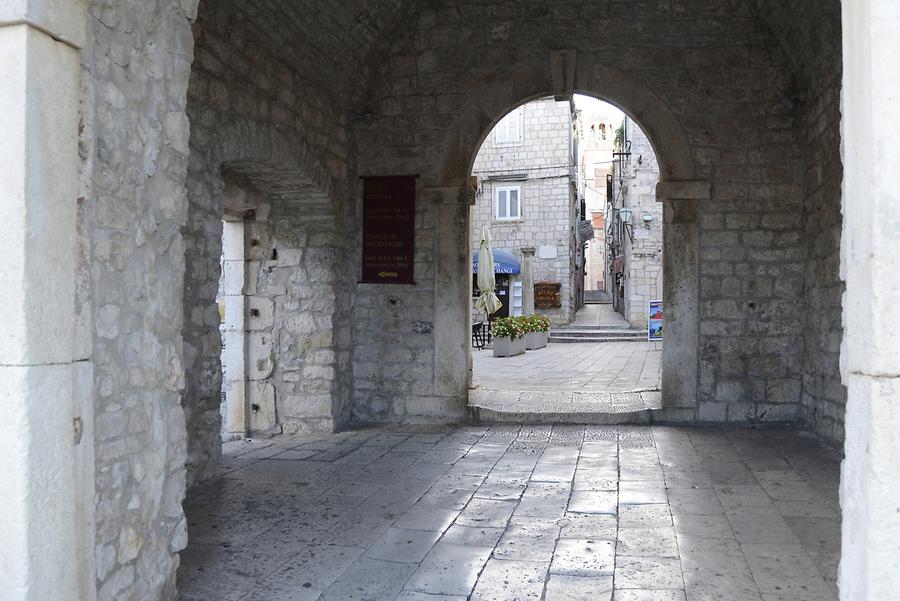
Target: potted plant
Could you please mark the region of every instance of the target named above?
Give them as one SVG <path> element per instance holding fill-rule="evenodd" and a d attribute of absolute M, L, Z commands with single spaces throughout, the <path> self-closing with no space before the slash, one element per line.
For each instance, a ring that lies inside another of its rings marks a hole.
<path fill-rule="evenodd" d="M 525 341 L 526 349 L 530 350 L 542 348 L 547 346 L 549 341 L 549 333 L 551 322 L 549 318 L 542 315 L 536 314 L 522 318 L 526 332 L 525 337 Z"/>
<path fill-rule="evenodd" d="M 493 356 L 498 357 L 506 357 L 518 355 L 524 353 L 526 349 L 525 344 L 525 331 L 520 319 L 515 317 L 505 317 L 494 320 L 492 325 L 491 332 L 493 340 Z"/>

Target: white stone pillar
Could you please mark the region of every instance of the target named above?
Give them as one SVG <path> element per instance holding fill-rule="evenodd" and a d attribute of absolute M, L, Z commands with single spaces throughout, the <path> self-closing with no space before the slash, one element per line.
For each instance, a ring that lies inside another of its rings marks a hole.
<path fill-rule="evenodd" d="M 222 295 L 225 311 L 223 334 L 224 352 L 223 386 L 225 393 L 225 432 L 245 437 L 249 432 L 247 393 L 247 349 L 248 327 L 247 321 L 248 311 L 246 289 L 247 274 L 246 247 L 246 228 L 244 222 L 226 220 L 223 224 L 223 239 L 222 250 L 223 254 Z"/>
<path fill-rule="evenodd" d="M 85 599 L 91 596 L 78 572 L 91 564 L 80 557 L 90 524 L 82 524 L 75 461 L 82 421 L 76 411 L 76 394 L 83 393 L 85 357 L 75 357 L 75 281 L 77 249 L 78 143 L 80 80 L 79 48 L 83 43 L 86 20 L 84 3 L 78 0 L 0 0 L 0 133 L 0 200 L 5 227 L 0 242 L 0 304 L 5 320 L 0 336 L 0 409 L 6 422 L 0 446 L 3 463 L 0 482 L 0 598 L 33 601 L 52 599 Z"/>
<path fill-rule="evenodd" d="M 896 77 L 900 59 L 900 4 L 895 0 L 857 0 L 843 2 L 843 159 L 844 169 L 842 258 L 841 269 L 846 288 L 843 306 L 845 330 L 841 357 L 843 382 L 848 386 L 845 453 L 841 479 L 842 531 L 842 554 L 839 575 L 840 599 L 847 601 L 871 601 L 897 598 L 900 587 L 900 343 L 895 324 L 900 291 L 900 235 L 900 78 Z"/>
<path fill-rule="evenodd" d="M 535 251 L 535 247 L 522 247 L 521 251 L 523 255 L 523 260 L 521 268 L 521 272 L 523 291 L 523 315 L 533 315 L 535 311 L 534 284 L 533 267 Z"/>

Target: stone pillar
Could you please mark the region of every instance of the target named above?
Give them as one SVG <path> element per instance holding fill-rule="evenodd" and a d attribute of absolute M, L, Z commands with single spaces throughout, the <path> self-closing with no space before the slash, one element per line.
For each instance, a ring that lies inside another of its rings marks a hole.
<path fill-rule="evenodd" d="M 663 246 L 663 278 L 664 284 L 663 309 L 665 317 L 662 356 L 662 405 L 667 414 L 664 419 L 687 421 L 697 417 L 698 411 L 699 257 L 699 236 L 698 215 L 699 205 L 710 198 L 711 186 L 709 182 L 683 181 L 667 181 L 657 184 L 657 200 L 664 203 Z"/>
<path fill-rule="evenodd" d="M 245 284 L 247 279 L 246 244 L 246 228 L 243 221 L 224 221 L 223 226 L 223 256 L 222 295 L 225 311 L 223 339 L 225 350 L 223 360 L 224 364 L 222 385 L 225 392 L 225 431 L 231 434 L 243 436 L 249 433 L 247 394 L 247 334 L 248 330 L 247 317 L 248 311 Z"/>
<path fill-rule="evenodd" d="M 469 367 L 471 352 L 471 291 L 470 208 L 473 198 L 471 189 L 465 186 L 457 187 L 436 187 L 423 190 L 419 195 L 423 202 L 434 202 L 436 253 L 435 257 L 433 330 L 434 342 L 434 396 L 443 397 L 442 406 L 435 406 L 431 411 L 436 417 L 458 419 L 463 416 L 468 397 Z"/>
<path fill-rule="evenodd" d="M 900 80 L 895 76 L 900 59 L 900 4 L 894 0 L 859 0 L 843 3 L 843 148 L 844 177 L 841 270 L 846 289 L 843 306 L 845 333 L 841 352 L 842 378 L 848 388 L 845 453 L 841 479 L 842 547 L 839 577 L 840 599 L 847 601 L 870 601 L 896 598 L 900 585 L 900 389 L 900 343 L 894 323 L 900 291 L 897 258 L 900 254 L 900 169 Z"/>
<path fill-rule="evenodd" d="M 534 283 L 533 268 L 535 251 L 535 247 L 523 247 L 521 250 L 523 257 L 521 272 L 523 291 L 523 315 L 531 315 L 535 313 Z"/>
<path fill-rule="evenodd" d="M 86 20 L 84 3 L 74 0 L 8 0 L 0 3 L 0 128 L 4 140 L 0 147 L 0 195 L 5 225 L 0 248 L 0 300 L 5 322 L 0 339 L 0 406 L 6 423 L 0 446 L 3 468 L 0 472 L 0 597 L 19 600 L 86 599 L 93 596 L 93 563 L 84 553 L 92 553 L 93 473 L 89 485 L 76 481 L 76 456 L 82 456 L 85 433 L 92 434 L 91 417 L 80 412 L 81 407 L 91 402 L 90 362 L 75 342 L 76 323 L 77 215 L 79 158 L 78 147 L 80 81 L 79 48 L 83 45 Z"/>

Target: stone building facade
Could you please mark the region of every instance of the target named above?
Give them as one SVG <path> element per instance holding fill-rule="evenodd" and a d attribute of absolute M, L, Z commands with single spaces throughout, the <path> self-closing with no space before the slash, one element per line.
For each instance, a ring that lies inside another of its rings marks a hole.
<path fill-rule="evenodd" d="M 594 235 L 585 248 L 585 290 L 607 291 L 607 269 L 608 265 L 606 231 L 608 199 L 607 180 L 612 175 L 613 155 L 615 148 L 615 132 L 624 117 L 622 113 L 610 104 L 585 96 L 576 96 L 575 100 L 577 111 L 574 127 L 576 139 L 578 193 L 585 203 L 586 218 L 593 222 Z"/>
<path fill-rule="evenodd" d="M 626 117 L 621 125 L 621 143 L 618 157 L 612 164 L 613 200 L 610 204 L 609 230 L 606 237 L 614 250 L 608 257 L 608 280 L 617 284 L 613 289 L 613 305 L 635 329 L 646 329 L 648 325 L 650 300 L 663 300 L 663 209 L 656 197 L 656 188 L 659 181 L 659 165 L 649 139 L 635 123 Z M 622 208 L 630 211 L 627 222 L 623 217 Z"/>
<path fill-rule="evenodd" d="M 473 166 L 473 175 L 478 178 L 478 192 L 471 210 L 472 235 L 476 247 L 483 226 L 490 228 L 494 248 L 508 250 L 524 264 L 522 249 L 533 249 L 534 255 L 532 281 L 560 283 L 560 308 L 539 310 L 558 324 L 569 323 L 577 310 L 581 296 L 581 283 L 577 281 L 582 257 L 576 238 L 576 228 L 579 212 L 573 188 L 573 111 L 571 101 L 556 101 L 551 98 L 542 98 L 515 108 L 494 127 L 479 150 Z"/>
<path fill-rule="evenodd" d="M 265 430 L 462 420 L 465 416 L 470 274 L 470 176 L 478 145 L 506 112 L 532 98 L 590 93 L 620 105 L 651 138 L 659 159 L 667 326 L 663 360 L 661 421 L 689 423 L 792 421 L 844 447 L 842 600 L 889 599 L 900 586 L 898 549 L 900 341 L 883 321 L 895 311 L 897 290 L 898 84 L 900 6 L 893 0 L 631 2 L 571 0 L 553 2 L 368 0 L 364 1 L 14 0 L 0 4 L 0 130 L 12 133 L 0 150 L 0 195 L 7 209 L 0 286 L 7 322 L 0 348 L 7 430 L 2 439 L 0 592 L 14 599 L 176 599 L 175 576 L 188 525 L 182 507 L 187 484 L 216 473 L 219 441 L 220 336 L 216 302 L 224 211 L 233 201 L 257 235 L 246 256 L 261 304 L 272 303 L 272 328 L 261 322 L 257 382 L 270 382 L 274 401 L 258 403 Z M 418 174 L 415 286 L 359 284 L 361 175 Z"/>

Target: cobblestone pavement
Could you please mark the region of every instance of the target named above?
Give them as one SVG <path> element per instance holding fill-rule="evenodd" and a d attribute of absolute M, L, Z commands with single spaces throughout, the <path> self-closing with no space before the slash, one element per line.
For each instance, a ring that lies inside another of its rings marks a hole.
<path fill-rule="evenodd" d="M 783 429 L 770 430 L 631 426 L 498 426 L 483 428 L 363 430 L 333 435 L 311 435 L 225 444 L 222 477 L 194 489 L 185 507 L 189 521 L 190 545 L 183 553 L 178 585 L 184 601 L 488 601 L 526 601 L 826 601 L 834 599 L 840 525 L 838 499 L 839 457 L 806 435 Z"/>

